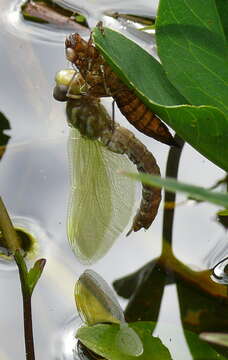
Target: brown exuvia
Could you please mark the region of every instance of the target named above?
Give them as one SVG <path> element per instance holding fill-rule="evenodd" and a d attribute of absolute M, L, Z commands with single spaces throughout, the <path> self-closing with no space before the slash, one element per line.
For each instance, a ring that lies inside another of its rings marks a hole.
<path fill-rule="evenodd" d="M 130 88 L 122 82 L 93 44 L 91 39 L 87 42 L 78 34 L 72 34 L 67 38 L 65 43 L 66 47 L 66 56 L 69 61 L 76 66 L 85 80 L 88 86 L 88 95 L 99 97 L 103 97 L 112 96 L 122 113 L 134 127 L 143 133 L 163 143 L 170 145 L 177 145 L 167 127 L 138 97 Z"/>

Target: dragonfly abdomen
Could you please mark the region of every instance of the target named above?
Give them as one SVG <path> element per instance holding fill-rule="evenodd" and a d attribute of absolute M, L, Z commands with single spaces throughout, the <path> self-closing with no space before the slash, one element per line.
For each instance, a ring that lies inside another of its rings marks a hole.
<path fill-rule="evenodd" d="M 152 153 L 136 138 L 132 132 L 125 128 L 118 126 L 116 126 L 113 132 L 109 134 L 109 140 L 107 137 L 101 137 L 101 141 L 105 143 L 106 147 L 111 151 L 127 155 L 132 162 L 136 165 L 138 171 L 156 175 L 160 176 L 160 170 Z M 148 229 L 152 223 L 155 218 L 160 204 L 161 198 L 161 189 L 154 187 L 150 187 L 146 185 L 142 184 L 142 199 L 138 210 L 134 218 L 132 226 L 128 234 L 132 231 L 137 231 L 143 228 Z"/>
<path fill-rule="evenodd" d="M 168 145 L 176 145 L 166 125 L 150 110 L 146 106 L 131 90 L 126 87 L 118 92 L 113 97 L 119 108 L 121 112 L 136 129 L 145 134 L 155 139 Z"/>

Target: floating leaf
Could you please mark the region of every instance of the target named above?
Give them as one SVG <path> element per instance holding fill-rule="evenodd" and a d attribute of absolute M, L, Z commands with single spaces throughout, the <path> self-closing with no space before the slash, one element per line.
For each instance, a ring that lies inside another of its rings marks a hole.
<path fill-rule="evenodd" d="M 27 0 L 21 7 L 22 14 L 25 20 L 26 20 L 38 23 L 55 25 L 67 29 L 71 29 L 77 31 L 81 31 L 85 32 L 89 26 L 88 25 L 86 18 L 82 15 L 76 12 L 69 10 L 69 8 L 61 6 L 53 1 L 49 0 Z"/>
<path fill-rule="evenodd" d="M 119 330 L 119 325 L 114 325 L 101 324 L 91 327 L 83 327 L 78 330 L 77 335 L 81 342 L 95 352 L 109 360 L 134 360 L 135 357 L 123 354 L 113 340 Z M 173 359 L 168 350 L 162 343 L 159 338 L 151 336 L 156 325 L 156 323 L 148 321 L 138 322 L 128 324 L 139 336 L 143 344 L 144 350 L 143 354 L 136 358 L 140 360 L 169 360 Z M 226 358 L 221 355 L 209 345 L 201 341 L 197 335 L 189 331 L 183 331 L 187 340 L 194 359 L 197 360 L 203 359 L 208 360 L 225 360 Z M 180 329 L 173 326 L 167 325 L 164 331 L 171 339 L 175 340 L 175 335 Z M 181 359 L 181 346 L 179 349 L 179 356 Z"/>
<path fill-rule="evenodd" d="M 117 341 L 112 340 L 117 338 L 120 330 L 120 326 L 115 324 L 110 325 L 106 324 L 99 324 L 94 326 L 80 328 L 77 332 L 77 338 L 86 346 L 96 353 L 102 356 L 106 359 L 111 360 L 131 360 L 136 359 L 136 356 L 129 355 L 122 352 L 122 348 Z M 155 323 L 147 322 L 138 322 L 129 324 L 130 329 L 131 329 L 138 335 L 142 342 L 144 351 L 137 359 L 142 360 L 170 360 L 172 359 L 170 354 L 166 347 L 163 345 L 159 338 L 152 337 L 152 332 L 155 326 Z"/>

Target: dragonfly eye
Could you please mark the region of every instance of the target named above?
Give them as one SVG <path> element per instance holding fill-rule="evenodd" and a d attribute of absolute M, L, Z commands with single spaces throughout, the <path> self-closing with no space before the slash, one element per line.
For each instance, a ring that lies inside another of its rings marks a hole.
<path fill-rule="evenodd" d="M 64 85 L 56 85 L 54 88 L 53 92 L 53 96 L 55 99 L 55 100 L 63 102 L 63 101 L 67 101 L 68 99 L 67 94 L 68 90 L 68 86 Z"/>
<path fill-rule="evenodd" d="M 68 47 L 66 49 L 66 57 L 68 61 L 73 62 L 74 62 L 76 55 L 75 49 L 74 51 L 72 48 Z"/>

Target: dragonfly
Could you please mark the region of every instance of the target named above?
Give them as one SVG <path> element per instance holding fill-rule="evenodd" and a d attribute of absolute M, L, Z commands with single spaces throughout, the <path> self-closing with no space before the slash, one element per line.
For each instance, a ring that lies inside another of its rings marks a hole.
<path fill-rule="evenodd" d="M 91 326 L 101 323 L 110 323 L 119 324 L 120 328 L 116 336 L 113 340 L 120 351 L 128 355 L 139 357 L 143 352 L 143 343 L 138 335 L 128 324 L 125 320 L 123 311 L 117 300 L 114 292 L 108 284 L 99 274 L 92 270 L 88 269 L 87 268 L 79 278 L 76 283 L 74 292 L 76 305 L 79 314 L 84 324 Z"/>
<path fill-rule="evenodd" d="M 107 252 L 127 225 L 132 214 L 135 201 L 135 184 L 117 173 L 119 169 L 134 173 L 136 165 L 138 171 L 160 175 L 160 170 L 153 155 L 147 149 L 135 136 L 132 132 L 113 121 L 98 98 L 88 95 L 85 82 L 80 73 L 70 70 L 63 70 L 56 74 L 56 87 L 54 91 L 54 97 L 64 102 L 68 98 L 66 108 L 68 123 L 70 127 L 69 150 L 71 181 L 71 193 L 70 197 L 67 224 L 69 241 L 74 252 L 81 262 L 88 264 L 97 261 Z M 161 199 L 161 189 L 142 185 L 142 197 L 140 206 L 133 220 L 132 225 L 127 235 L 142 228 L 148 229 L 156 216 Z"/>
<path fill-rule="evenodd" d="M 82 76 L 86 81 L 88 88 L 87 93 L 92 96 L 101 97 L 112 96 L 114 100 L 121 112 L 132 125 L 138 130 L 148 136 L 168 145 L 177 146 L 177 145 L 167 126 L 139 99 L 132 89 L 128 88 L 116 74 L 107 63 L 103 56 L 99 52 L 93 44 L 91 35 L 88 42 L 83 39 L 79 34 L 75 33 L 69 36 L 65 41 L 66 53 L 67 58 L 80 72 Z"/>

